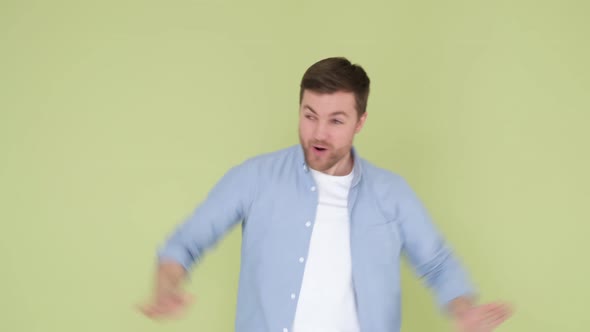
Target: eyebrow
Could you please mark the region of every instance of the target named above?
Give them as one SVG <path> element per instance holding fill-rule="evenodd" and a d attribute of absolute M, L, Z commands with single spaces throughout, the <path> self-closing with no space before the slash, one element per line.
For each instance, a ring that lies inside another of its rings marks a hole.
<path fill-rule="evenodd" d="M 348 117 L 348 114 L 346 112 L 342 111 L 336 111 L 332 113 L 331 112 L 330 116 L 342 115 L 346 117 Z M 307 109 L 316 115 L 317 115 L 317 113 L 312 107 L 308 105 L 304 105 L 304 109 Z"/>

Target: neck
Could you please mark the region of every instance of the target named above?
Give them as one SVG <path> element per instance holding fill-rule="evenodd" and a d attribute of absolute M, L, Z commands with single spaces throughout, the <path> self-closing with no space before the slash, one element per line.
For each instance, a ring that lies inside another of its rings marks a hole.
<path fill-rule="evenodd" d="M 354 158 L 350 150 L 345 156 L 329 169 L 323 172 L 325 173 L 334 176 L 344 176 L 349 174 L 352 170 L 354 163 Z"/>

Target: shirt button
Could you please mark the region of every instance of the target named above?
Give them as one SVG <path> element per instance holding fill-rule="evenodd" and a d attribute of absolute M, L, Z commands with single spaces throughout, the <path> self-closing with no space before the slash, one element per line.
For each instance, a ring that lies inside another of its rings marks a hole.
<path fill-rule="evenodd" d="M 316 187 L 314 186 L 313 186 L 309 189 L 312 191 L 316 191 Z"/>
<path fill-rule="evenodd" d="M 311 226 L 311 222 L 309 221 L 308 220 L 305 224 L 306 227 L 310 227 Z"/>
<path fill-rule="evenodd" d="M 303 258 L 305 257 L 300 257 L 299 260 L 300 263 L 303 263 L 305 259 Z"/>
<path fill-rule="evenodd" d="M 283 328 L 283 332 L 288 332 L 288 329 L 287 328 Z"/>
<path fill-rule="evenodd" d="M 295 299 L 296 296 L 293 292 L 291 295 L 291 299 Z"/>

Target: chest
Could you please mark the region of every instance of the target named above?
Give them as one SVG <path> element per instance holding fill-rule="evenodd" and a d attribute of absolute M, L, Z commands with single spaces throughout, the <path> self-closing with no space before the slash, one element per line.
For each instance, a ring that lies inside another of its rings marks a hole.
<path fill-rule="evenodd" d="M 323 238 L 330 239 L 331 232 L 341 239 L 343 233 L 349 239 L 352 261 L 371 266 L 387 264 L 397 261 L 403 245 L 403 237 L 396 221 L 385 213 L 379 200 L 361 187 L 351 188 L 346 200 L 347 205 L 343 207 L 341 202 L 320 201 L 321 197 L 313 182 L 294 185 L 286 191 L 284 186 L 270 187 L 259 193 L 244 224 L 243 235 L 244 248 L 262 259 L 271 256 L 279 260 L 289 260 L 308 251 L 310 240 L 314 232 L 322 232 Z M 267 255 L 270 251 L 274 255 Z"/>

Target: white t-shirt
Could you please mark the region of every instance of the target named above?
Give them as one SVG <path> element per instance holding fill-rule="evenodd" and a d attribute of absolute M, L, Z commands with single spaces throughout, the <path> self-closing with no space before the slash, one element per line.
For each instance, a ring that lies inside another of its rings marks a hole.
<path fill-rule="evenodd" d="M 348 195 L 353 176 L 352 172 L 345 176 L 333 176 L 310 169 L 315 180 L 319 195 L 319 201 L 301 288 L 293 328 L 293 332 L 360 332 L 357 315 L 356 304 L 352 281 L 350 242 L 350 229 L 348 207 Z"/>

